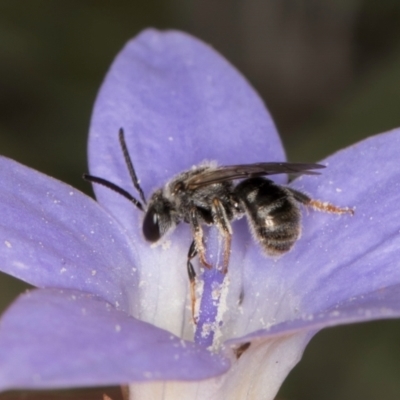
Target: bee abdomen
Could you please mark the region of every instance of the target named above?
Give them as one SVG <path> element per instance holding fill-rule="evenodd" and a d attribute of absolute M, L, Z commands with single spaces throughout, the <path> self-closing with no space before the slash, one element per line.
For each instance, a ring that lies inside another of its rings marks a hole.
<path fill-rule="evenodd" d="M 277 185 L 265 178 L 250 178 L 240 183 L 236 188 L 236 193 L 246 211 L 249 226 L 255 238 L 259 241 L 265 252 L 269 255 L 280 255 L 290 250 L 300 235 L 300 212 L 295 199 L 291 193 L 283 187 Z"/>

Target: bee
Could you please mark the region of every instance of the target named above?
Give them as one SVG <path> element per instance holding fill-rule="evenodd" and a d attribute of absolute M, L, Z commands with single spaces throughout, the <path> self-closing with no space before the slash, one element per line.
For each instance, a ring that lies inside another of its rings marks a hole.
<path fill-rule="evenodd" d="M 193 307 L 195 273 L 191 260 L 197 256 L 204 267 L 211 268 L 211 264 L 207 262 L 203 230 L 203 225 L 215 225 L 223 238 L 223 260 L 222 273 L 227 274 L 231 247 L 232 230 L 231 222 L 246 216 L 253 238 L 259 243 L 266 255 L 278 256 L 290 251 L 301 234 L 301 214 L 299 204 L 321 211 L 339 214 L 354 213 L 353 209 L 347 207 L 341 208 L 329 203 L 311 199 L 308 195 L 289 187 L 276 184 L 265 176 L 278 174 L 305 175 L 318 175 L 318 170 L 326 167 L 322 165 L 309 163 L 267 162 L 248 164 L 221 166 L 211 162 L 200 164 L 175 176 L 162 187 L 156 190 L 147 202 L 141 188 L 126 145 L 122 127 L 119 131 L 119 139 L 123 155 L 134 186 L 139 194 L 140 200 L 113 183 L 100 177 L 84 174 L 84 179 L 111 189 L 128 199 L 144 214 L 142 229 L 144 238 L 151 243 L 157 242 L 175 228 L 179 223 L 184 222 L 190 225 L 193 235 L 193 239 L 188 251 L 186 264 L 192 289 L 192 311 Z"/>

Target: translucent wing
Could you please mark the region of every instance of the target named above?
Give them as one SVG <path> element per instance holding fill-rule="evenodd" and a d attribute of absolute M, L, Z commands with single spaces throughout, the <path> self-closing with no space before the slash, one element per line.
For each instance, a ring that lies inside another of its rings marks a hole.
<path fill-rule="evenodd" d="M 187 188 L 192 190 L 201 187 L 220 182 L 238 179 L 243 179 L 253 177 L 257 177 L 284 173 L 298 175 L 317 175 L 320 173 L 313 170 L 325 168 L 323 165 L 310 163 L 302 163 L 271 162 L 267 163 L 260 163 L 236 165 L 224 166 L 217 167 L 214 169 L 208 169 L 188 179 L 185 183 Z"/>

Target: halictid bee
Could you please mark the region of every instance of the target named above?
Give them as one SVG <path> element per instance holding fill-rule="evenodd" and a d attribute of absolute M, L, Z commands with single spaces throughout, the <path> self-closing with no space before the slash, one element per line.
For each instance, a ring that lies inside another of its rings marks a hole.
<path fill-rule="evenodd" d="M 120 128 L 119 135 L 120 144 L 133 183 L 139 194 L 140 200 L 118 186 L 102 178 L 85 174 L 84 179 L 110 188 L 128 199 L 139 209 L 145 213 L 142 228 L 145 239 L 152 243 L 156 242 L 182 222 L 189 223 L 193 233 L 193 240 L 189 248 L 187 259 L 187 267 L 192 290 L 192 311 L 193 313 L 195 273 L 191 261 L 197 254 L 203 267 L 212 268 L 206 258 L 206 251 L 203 238 L 203 225 L 215 225 L 224 239 L 223 274 L 228 271 L 232 234 L 231 221 L 246 217 L 253 236 L 267 255 L 277 256 L 289 251 L 300 236 L 301 228 L 301 216 L 299 203 L 320 211 L 339 214 L 355 212 L 349 207 L 341 208 L 331 204 L 312 199 L 305 194 L 290 187 L 278 185 L 264 176 L 284 173 L 295 175 L 314 175 L 319 173 L 313 170 L 324 168 L 323 165 L 308 163 L 269 162 L 237 165 L 221 166 L 211 163 L 204 163 L 196 166 L 175 176 L 162 187 L 154 192 L 147 203 L 137 177 L 125 143 L 124 132 Z"/>

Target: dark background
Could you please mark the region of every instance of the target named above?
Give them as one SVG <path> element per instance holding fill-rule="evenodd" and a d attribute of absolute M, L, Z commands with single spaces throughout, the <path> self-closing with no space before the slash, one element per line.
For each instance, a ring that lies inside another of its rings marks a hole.
<path fill-rule="evenodd" d="M 185 30 L 210 43 L 242 71 L 265 99 L 283 137 L 290 161 L 316 161 L 336 150 L 368 136 L 400 126 L 400 1 L 344 0 L 142 0 L 119 1 L 61 0 L 0 0 L 0 153 L 65 181 L 88 193 L 90 188 L 81 179 L 82 172 L 86 171 L 86 141 L 91 108 L 101 81 L 113 58 L 127 40 L 146 27 L 173 28 Z M 295 400 L 400 399 L 400 321 L 384 321 L 324 330 L 316 336 L 306 350 L 303 360 L 293 371 L 282 387 L 278 399 Z M 0 279 L 0 310 L 27 286 L 1 274 Z M 25 393 L 1 394 L 0 399 L 28 398 Z M 79 398 L 80 392 L 61 393 L 61 398 Z M 45 393 L 37 398 L 53 398 L 53 394 Z M 86 390 L 82 398 L 91 398 Z"/>

